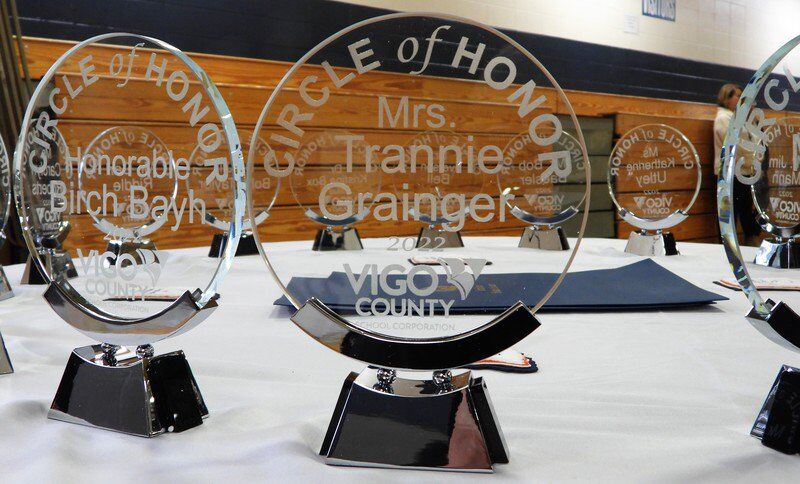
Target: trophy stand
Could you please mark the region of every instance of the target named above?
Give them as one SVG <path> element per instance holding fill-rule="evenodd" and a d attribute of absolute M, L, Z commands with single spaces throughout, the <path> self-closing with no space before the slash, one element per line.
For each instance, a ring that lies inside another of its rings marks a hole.
<path fill-rule="evenodd" d="M 429 224 L 421 229 L 416 244 L 416 248 L 434 249 L 451 248 L 463 248 L 464 244 L 460 232 L 456 231 L 449 231 L 442 229 L 437 229 L 433 224 Z"/>
<path fill-rule="evenodd" d="M 523 248 L 529 248 L 545 250 L 553 250 L 558 251 L 569 250 L 570 246 L 566 236 L 561 226 L 549 227 L 530 226 L 525 228 L 520 240 L 518 247 Z"/>
<path fill-rule="evenodd" d="M 118 240 L 111 240 L 107 245 L 106 251 L 115 255 L 113 259 L 108 256 L 107 261 L 113 266 L 122 255 L 126 254 L 132 257 L 137 264 L 148 262 L 158 262 L 157 256 L 154 261 L 145 261 L 140 250 L 147 250 L 155 254 L 157 249 L 154 243 L 148 239 L 143 239 L 134 241 Z"/>
<path fill-rule="evenodd" d="M 794 238 L 786 238 L 776 237 L 774 240 L 767 239 L 763 240 L 756 254 L 754 261 L 755 264 L 763 266 L 784 269 L 789 269 L 800 268 L 800 247 Z"/>
<path fill-rule="evenodd" d="M 259 253 L 255 239 L 250 231 L 247 233 L 242 233 L 235 255 L 237 256 L 255 255 Z M 227 234 L 217 233 L 213 237 L 208 256 L 212 258 L 219 258 L 223 256 L 227 245 Z"/>
<path fill-rule="evenodd" d="M 44 248 L 41 255 L 50 271 L 53 275 L 66 274 L 67 279 L 77 277 L 77 271 L 69 253 L 59 249 L 52 249 Z M 27 259 L 21 282 L 21 284 L 38 285 L 44 285 L 50 282 L 41 272 L 39 268 L 33 261 L 32 257 L 29 255 Z"/>
<path fill-rule="evenodd" d="M 657 229 L 654 233 L 650 233 L 646 230 L 642 230 L 631 232 L 624 252 L 644 256 L 670 256 L 679 254 L 676 248 L 676 243 L 673 234 L 669 232 L 663 232 Z"/>
<path fill-rule="evenodd" d="M 330 465 L 407 468 L 481 472 L 491 472 L 495 463 L 508 463 L 508 451 L 482 378 L 473 378 L 470 370 L 454 376 L 449 369 L 433 370 L 432 380 L 398 379 L 394 367 L 422 371 L 431 367 L 456 368 L 498 353 L 524 338 L 541 325 L 523 302 L 518 302 L 477 331 L 461 338 L 432 341 L 415 341 L 403 338 L 376 337 L 356 328 L 317 299 L 311 298 L 292 316 L 291 320 L 310 336 L 346 356 L 373 364 L 360 374 L 352 373 L 346 378 L 320 451 Z"/>
<path fill-rule="evenodd" d="M 319 230 L 316 235 L 313 245 L 312 250 L 317 251 L 352 250 L 363 250 L 363 246 L 360 237 L 356 228 L 345 226 L 339 231 L 338 231 L 329 226 Z"/>
<path fill-rule="evenodd" d="M 2 334 L 0 334 L 0 375 L 10 374 L 13 373 L 13 367 L 11 363 L 10 358 L 6 349 Z"/>
<path fill-rule="evenodd" d="M 800 382 L 800 369 L 783 364 L 772 386 L 751 430 L 751 435 L 761 440 L 763 445 L 788 454 L 800 453 Z M 766 318 L 753 309 L 746 318 L 760 331 L 774 341 L 784 346 L 797 351 L 800 346 L 800 333 L 796 330 L 800 324 L 800 317 L 783 302 L 775 303 L 768 299 L 765 304 L 771 310 Z"/>
<path fill-rule="evenodd" d="M 183 351 L 178 351 L 156 356 L 150 344 L 139 345 L 135 350 L 111 344 L 103 344 L 78 348 L 73 350 L 48 414 L 48 418 L 145 437 L 151 437 L 167 432 L 180 432 L 200 425 L 208 415 L 208 411 Z M 175 334 L 190 329 L 204 320 L 218 305 L 213 299 L 200 310 L 191 294 L 187 291 L 177 302 L 160 313 L 139 322 L 140 328 L 155 327 L 171 331 Z M 61 317 L 72 324 L 101 328 L 107 321 L 76 305 L 57 284 L 50 284 L 44 295 L 45 299 Z"/>
<path fill-rule="evenodd" d="M 397 378 L 395 370 L 370 367 L 358 374 L 353 372 L 346 379 L 321 448 L 320 453 L 330 465 L 442 469 L 491 472 L 493 464 L 508 463 L 508 451 L 483 379 L 473 378 L 470 371 L 454 376 L 449 370 L 435 371 L 431 380 L 418 380 Z"/>
<path fill-rule="evenodd" d="M 8 299 L 14 296 L 13 291 L 5 273 L 2 266 L 0 266 L 0 300 Z"/>

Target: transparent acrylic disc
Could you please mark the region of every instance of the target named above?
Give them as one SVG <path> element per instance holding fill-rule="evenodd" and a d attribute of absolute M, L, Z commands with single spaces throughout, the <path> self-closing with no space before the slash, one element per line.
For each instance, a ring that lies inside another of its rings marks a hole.
<path fill-rule="evenodd" d="M 237 221 L 228 231 L 229 249 L 236 250 L 244 206 L 243 163 L 238 139 L 228 108 L 214 85 L 198 65 L 174 47 L 155 39 L 123 33 L 101 35 L 76 45 L 57 60 L 41 80 L 27 109 L 13 166 L 18 209 L 27 245 L 44 275 L 83 310 L 109 322 L 104 330 L 83 327 L 79 321 L 68 321 L 86 334 L 106 333 L 108 343 L 123 340 L 128 344 L 150 342 L 170 336 L 165 327 L 144 329 L 136 323 L 169 309 L 187 291 L 200 308 L 217 295 L 217 287 L 232 262 L 233 253 L 212 261 L 202 252 L 176 250 L 207 242 L 218 231 L 207 222 L 207 216 L 219 202 L 231 207 Z M 52 260 L 73 260 L 78 277 L 72 277 Z M 199 147 L 209 156 L 193 165 L 190 154 Z M 227 187 L 226 191 L 212 191 L 215 182 Z"/>
<path fill-rule="evenodd" d="M 281 180 L 280 191 L 268 223 L 256 230 L 267 267 L 286 295 L 279 303 L 297 308 L 316 298 L 361 335 L 395 341 L 432 342 L 453 341 L 484 330 L 488 322 L 519 301 L 534 311 L 539 309 L 559 284 L 578 248 L 583 226 L 571 234 L 573 250 L 550 254 L 527 252 L 517 246 L 527 224 L 511 213 L 523 193 L 503 191 L 497 181 L 505 167 L 503 150 L 520 133 L 530 133 L 536 146 L 534 164 L 563 148 L 560 143 L 568 137 L 555 110 L 562 109 L 579 126 L 568 100 L 552 76 L 532 54 L 497 30 L 457 17 L 404 13 L 373 18 L 348 27 L 316 46 L 290 69 L 269 97 L 253 134 L 269 142 L 274 154 L 272 176 Z M 312 243 L 327 220 L 350 226 L 341 232 L 347 238 L 357 229 L 363 250 L 312 250 Z M 554 275 L 544 287 L 525 283 L 500 287 L 514 272 L 548 272 Z M 588 160 L 581 131 L 574 132 L 573 154 Z M 575 181 L 577 205 L 587 196 L 589 183 L 585 176 Z M 536 176 L 536 169 L 522 164 L 516 176 Z M 332 335 L 311 334 L 332 348 Z M 258 189 L 249 192 L 249 204 L 258 206 Z M 260 164 L 250 156 L 248 172 Z M 419 243 L 431 234 L 434 242 L 429 245 Z"/>

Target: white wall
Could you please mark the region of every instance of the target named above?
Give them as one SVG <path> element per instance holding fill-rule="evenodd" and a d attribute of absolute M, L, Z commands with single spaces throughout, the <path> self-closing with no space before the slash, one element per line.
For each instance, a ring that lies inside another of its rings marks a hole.
<path fill-rule="evenodd" d="M 644 51 L 695 60 L 755 69 L 778 47 L 800 33 L 800 0 L 677 0 L 676 22 L 672 22 L 641 16 L 642 0 L 347 0 L 352 3 L 395 10 L 440 12 L 466 16 L 493 26 L 546 35 Z M 623 28 L 628 15 L 633 15 L 638 21 L 638 34 L 626 33 Z"/>

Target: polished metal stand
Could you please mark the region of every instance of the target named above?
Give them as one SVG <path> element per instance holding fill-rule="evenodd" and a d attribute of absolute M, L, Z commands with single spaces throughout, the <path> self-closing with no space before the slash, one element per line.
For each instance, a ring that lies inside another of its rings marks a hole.
<path fill-rule="evenodd" d="M 494 464 L 508 463 L 508 451 L 485 385 L 482 378 L 473 378 L 470 371 L 454 376 L 447 370 L 434 372 L 432 379 L 423 381 L 397 378 L 394 370 L 370 367 L 358 374 L 353 372 L 346 379 L 320 451 L 328 464 L 335 465 L 424 469 L 481 472 L 492 472 Z"/>
<path fill-rule="evenodd" d="M 255 255 L 259 253 L 255 239 L 252 233 L 242 233 L 239 243 L 236 250 L 235 256 Z M 219 258 L 223 256 L 227 245 L 228 238 L 226 234 L 218 233 L 214 235 L 210 248 L 208 256 L 212 258 Z"/>
<path fill-rule="evenodd" d="M 676 243 L 674 237 L 671 233 L 658 231 L 652 234 L 642 229 L 642 231 L 631 232 L 624 252 L 648 257 L 657 256 L 670 256 L 679 254 L 676 248 Z"/>
<path fill-rule="evenodd" d="M 756 254 L 754 264 L 765 266 L 784 269 L 791 268 L 800 268 L 800 245 L 792 239 L 780 240 L 782 239 L 771 240 L 765 239 L 762 242 Z"/>
<path fill-rule="evenodd" d="M 10 374 L 14 372 L 11 362 L 10 358 L 6 349 L 2 334 L 0 334 L 0 375 Z"/>
<path fill-rule="evenodd" d="M 751 435 L 761 440 L 763 445 L 788 454 L 796 454 L 800 452 L 800 369 L 783 365 L 772 386 L 751 430 Z M 783 302 L 775 303 L 769 299 L 765 304 L 769 309 L 769 315 L 765 317 L 752 310 L 746 318 L 763 334 L 780 345 L 797 351 L 800 347 L 800 317 Z"/>
<path fill-rule="evenodd" d="M 120 256 L 126 254 L 130 256 L 136 264 L 159 262 L 155 254 L 157 250 L 155 244 L 148 239 L 138 241 L 126 241 L 112 240 L 107 245 L 106 251 L 116 255 L 113 259 L 109 257 L 107 260 L 111 265 L 115 265 Z M 147 257 L 143 255 L 142 250 L 148 251 L 156 260 L 147 260 Z M 123 261 L 123 266 L 130 265 L 131 261 L 125 264 L 126 261 Z"/>
<path fill-rule="evenodd" d="M 464 245 L 460 232 L 438 229 L 431 225 L 428 225 L 420 230 L 416 245 L 416 248 L 423 249 L 462 248 Z"/>
<path fill-rule="evenodd" d="M 329 227 L 318 231 L 314 241 L 313 248 L 314 251 L 354 250 L 362 250 L 363 246 L 357 230 L 353 227 L 343 227 L 340 232 Z"/>
<path fill-rule="evenodd" d="M 531 248 L 545 250 L 553 250 L 558 251 L 569 250 L 570 246 L 562 227 L 534 227 L 526 227 L 519 243 L 519 248 Z"/>
<path fill-rule="evenodd" d="M 78 275 L 73 262 L 69 253 L 59 249 L 44 249 L 42 256 L 51 274 L 55 274 L 63 276 L 65 275 L 67 279 L 74 278 Z M 21 282 L 21 284 L 39 285 L 47 284 L 50 282 L 40 271 L 38 267 L 33 261 L 29 254 L 26 263 Z"/>
<path fill-rule="evenodd" d="M 200 425 L 209 413 L 182 350 L 154 357 L 152 345 L 139 346 L 135 351 L 122 347 L 109 345 L 93 345 L 73 350 L 48 414 L 48 418 L 151 438 L 165 432 L 180 432 Z"/>
<path fill-rule="evenodd" d="M 0 300 L 4 300 L 13 297 L 14 295 L 13 291 L 5 273 L 2 266 L 0 266 Z"/>

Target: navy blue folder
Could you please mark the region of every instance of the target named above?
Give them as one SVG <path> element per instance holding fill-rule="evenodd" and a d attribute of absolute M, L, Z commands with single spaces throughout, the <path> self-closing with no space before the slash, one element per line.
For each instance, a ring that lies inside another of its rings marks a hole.
<path fill-rule="evenodd" d="M 728 298 L 695 286 L 649 259 L 618 268 L 568 273 L 556 292 L 546 303 L 542 310 L 557 311 L 610 311 L 672 309 L 708 304 Z M 500 313 L 519 300 L 530 306 L 535 305 L 552 286 L 558 274 L 550 273 L 527 273 L 487 274 L 483 273 L 478 279 L 466 298 L 454 297 L 454 287 L 447 282 L 444 275 L 440 275 L 439 290 L 426 298 L 454 300 L 450 314 Z M 392 299 L 380 291 L 375 295 L 369 293 L 370 280 L 365 281 L 358 295 L 354 292 L 344 272 L 333 272 L 326 278 L 292 277 L 287 289 L 302 302 L 314 296 L 339 313 L 354 313 L 356 301 L 359 297 Z M 286 297 L 281 297 L 273 304 L 281 306 L 292 306 Z M 389 277 L 389 284 L 394 287 L 397 278 L 406 276 L 397 274 Z M 395 300 L 403 299 L 395 295 Z"/>

